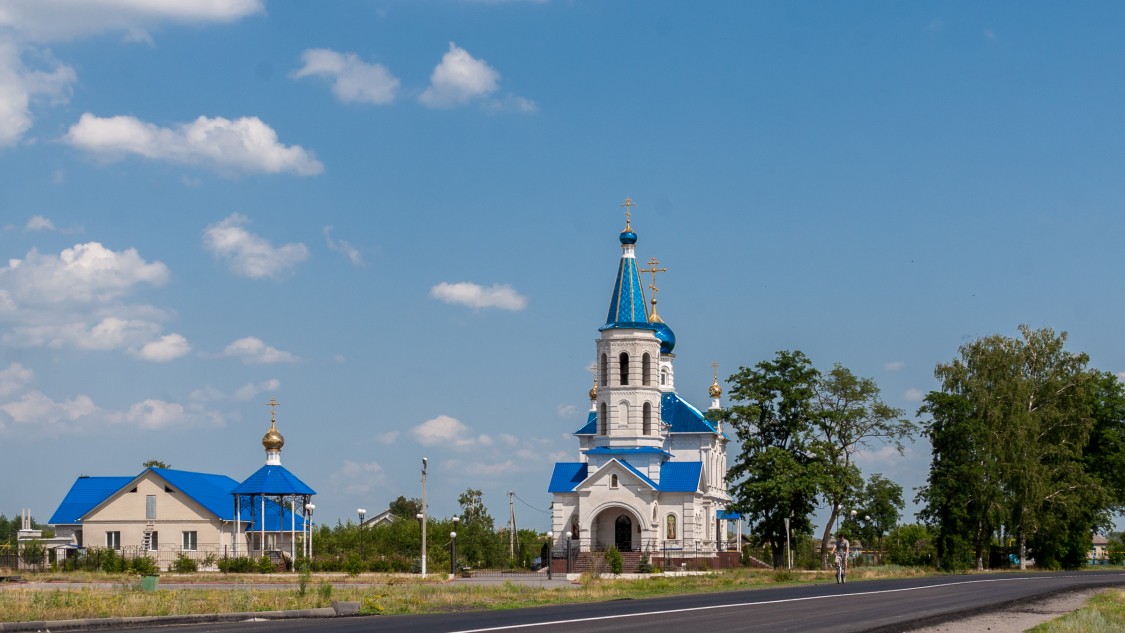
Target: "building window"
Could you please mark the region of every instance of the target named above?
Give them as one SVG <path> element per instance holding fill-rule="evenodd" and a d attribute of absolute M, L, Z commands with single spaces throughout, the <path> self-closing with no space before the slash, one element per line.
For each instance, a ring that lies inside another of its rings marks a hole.
<path fill-rule="evenodd" d="M 606 354 L 601 354 L 601 361 L 599 365 L 599 378 L 600 386 L 608 386 L 608 362 Z"/>
<path fill-rule="evenodd" d="M 650 385 L 650 379 L 651 365 L 650 356 L 647 352 L 642 355 L 642 385 L 646 386 Z"/>
<path fill-rule="evenodd" d="M 120 531 L 106 531 L 106 546 L 107 548 L 116 550 L 121 548 L 121 535 Z"/>
<path fill-rule="evenodd" d="M 666 368 L 661 370 L 660 375 L 660 385 L 663 386 L 667 385 L 668 372 Z"/>
<path fill-rule="evenodd" d="M 665 537 L 668 540 L 673 540 L 677 539 L 677 520 L 675 514 L 669 514 L 666 516 Z"/>
<path fill-rule="evenodd" d="M 619 405 L 619 420 L 616 428 L 628 430 L 630 422 L 629 411 L 629 406 L 627 402 L 621 402 Z"/>
<path fill-rule="evenodd" d="M 602 402 L 599 409 L 598 424 L 598 435 L 604 435 L 607 433 L 607 407 L 606 403 Z"/>
<path fill-rule="evenodd" d="M 643 405 L 643 435 L 652 435 L 652 424 L 651 420 L 652 416 L 652 408 L 650 403 L 646 402 Z"/>
<path fill-rule="evenodd" d="M 146 519 L 151 521 L 156 519 L 156 495 L 146 495 Z"/>
<path fill-rule="evenodd" d="M 629 385 L 629 357 L 627 353 L 623 352 L 619 356 L 619 363 L 620 385 L 625 386 Z"/>
<path fill-rule="evenodd" d="M 159 540 L 157 531 L 153 531 L 150 533 L 149 548 L 148 546 L 149 551 L 158 551 L 159 547 Z"/>
<path fill-rule="evenodd" d="M 184 531 L 182 534 L 182 549 L 185 551 L 194 551 L 198 549 L 197 535 L 197 531 Z"/>
<path fill-rule="evenodd" d="M 618 475 L 612 474 L 610 480 L 610 489 L 617 489 L 619 486 L 619 482 Z"/>

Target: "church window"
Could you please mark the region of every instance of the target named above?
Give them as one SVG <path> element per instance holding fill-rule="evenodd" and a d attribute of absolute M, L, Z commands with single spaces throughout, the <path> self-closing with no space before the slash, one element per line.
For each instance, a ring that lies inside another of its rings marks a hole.
<path fill-rule="evenodd" d="M 607 432 L 607 405 L 604 402 L 600 404 L 598 419 L 598 435 L 605 435 Z"/>
<path fill-rule="evenodd" d="M 625 386 L 629 384 L 629 358 L 628 353 L 622 352 L 619 357 L 620 385 Z"/>
<path fill-rule="evenodd" d="M 663 368 L 660 373 L 660 385 L 664 387 L 667 383 L 668 376 L 668 372 L 666 368 Z"/>
<path fill-rule="evenodd" d="M 629 428 L 629 406 L 627 402 L 621 402 L 619 405 L 619 420 L 617 426 L 618 428 L 625 429 Z"/>
<path fill-rule="evenodd" d="M 617 489 L 619 486 L 619 479 L 617 474 L 612 474 L 610 480 L 610 489 Z"/>
<path fill-rule="evenodd" d="M 652 435 L 652 407 L 650 403 L 646 402 L 643 405 L 643 435 Z"/>
<path fill-rule="evenodd" d="M 642 355 L 642 385 L 648 386 L 650 383 L 651 361 L 650 356 L 647 352 Z"/>
<path fill-rule="evenodd" d="M 599 366 L 599 378 L 600 386 L 608 386 L 608 362 L 606 354 L 602 353 Z"/>
<path fill-rule="evenodd" d="M 665 535 L 665 539 L 669 540 L 673 540 L 677 539 L 677 519 L 676 515 L 671 513 L 666 516 Z"/>

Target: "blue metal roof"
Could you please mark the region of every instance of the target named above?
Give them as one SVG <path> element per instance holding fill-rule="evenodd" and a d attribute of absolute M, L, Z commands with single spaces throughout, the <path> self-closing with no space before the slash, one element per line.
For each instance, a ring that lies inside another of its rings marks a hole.
<path fill-rule="evenodd" d="M 598 447 L 584 451 L 585 454 L 590 455 L 650 455 L 671 456 L 671 453 L 659 448 L 651 447 L 624 447 L 620 448 L 604 447 Z"/>
<path fill-rule="evenodd" d="M 229 521 L 234 520 L 233 500 L 230 493 L 238 483 L 228 476 L 159 468 L 150 468 L 153 472 L 161 477 L 174 488 L 191 498 L 220 519 Z"/>
<path fill-rule="evenodd" d="M 292 513 L 286 505 L 278 505 L 275 499 L 265 497 L 265 531 L 284 532 L 293 529 L 294 523 L 298 530 L 303 529 L 305 519 L 301 513 Z M 252 499 L 243 495 L 240 510 L 241 522 L 253 524 L 246 529 L 250 531 L 262 531 L 262 495 Z M 229 495 L 228 502 L 231 508 L 229 514 L 233 515 L 234 497 Z"/>
<path fill-rule="evenodd" d="M 741 520 L 742 517 L 739 513 L 727 510 L 722 510 L 716 513 L 716 517 L 721 520 Z"/>
<path fill-rule="evenodd" d="M 81 517 L 110 496 L 132 481 L 136 477 L 94 477 L 84 476 L 77 479 L 53 515 L 47 522 L 51 525 L 60 525 L 79 524 Z"/>
<path fill-rule="evenodd" d="M 648 322 L 648 314 L 635 257 L 631 256 L 631 246 L 636 240 L 635 232 L 622 233 L 621 241 L 626 252 L 621 259 L 605 325 L 600 330 L 616 328 L 639 328 L 652 329 L 652 325 Z M 627 235 L 632 237 L 627 240 Z"/>
<path fill-rule="evenodd" d="M 669 432 L 678 433 L 717 433 L 717 429 L 700 411 L 673 392 L 669 392 L 662 395 L 661 402 L 661 419 L 671 427 Z"/>
<path fill-rule="evenodd" d="M 266 464 L 230 492 L 234 494 L 295 495 L 315 495 L 315 491 L 308 486 L 284 467 L 280 465 L 272 465 Z"/>
<path fill-rule="evenodd" d="M 587 423 L 580 429 L 573 434 L 575 435 L 595 435 L 597 432 L 597 413 L 594 411 L 590 411 L 587 419 Z"/>
<path fill-rule="evenodd" d="M 695 492 L 699 489 L 703 464 L 702 462 L 666 462 L 661 465 L 660 483 L 659 490 L 665 492 Z"/>
<path fill-rule="evenodd" d="M 586 479 L 588 470 L 587 463 L 582 463 L 571 462 L 569 463 L 556 463 L 549 486 L 548 492 L 552 493 L 561 492 L 572 492 L 576 486 Z"/>

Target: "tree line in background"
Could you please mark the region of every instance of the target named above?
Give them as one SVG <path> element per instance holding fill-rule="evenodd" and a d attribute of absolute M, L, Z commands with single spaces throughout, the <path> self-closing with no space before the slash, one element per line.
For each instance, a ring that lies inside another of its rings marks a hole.
<path fill-rule="evenodd" d="M 730 405 L 717 415 L 733 429 L 741 449 L 729 471 L 734 509 L 748 518 L 754 538 L 775 567 L 783 567 L 788 520 L 791 538 L 811 543 L 812 515 L 819 507 L 829 511 L 816 553 L 823 568 L 833 524 L 871 549 L 885 552 L 892 563 L 933 565 L 946 569 L 1007 565 L 1011 546 L 1022 569 L 1030 558 L 1041 568 L 1074 568 L 1086 563 L 1094 531 L 1108 532 L 1114 514 L 1125 510 L 1125 387 L 1115 374 L 1088 368 L 1088 355 L 1065 350 L 1066 334 L 1020 326 L 1018 338 L 991 335 L 961 346 L 959 357 L 934 369 L 941 386 L 923 399 L 921 427 L 903 417 L 903 412 L 885 404 L 875 383 L 838 364 L 821 373 L 801 351 L 778 351 L 774 358 L 740 370 L 730 377 Z M 859 451 L 889 447 L 900 452 L 920 431 L 932 442 L 933 454 L 927 483 L 917 491 L 920 525 L 897 525 L 904 504 L 902 487 L 877 473 L 864 479 L 854 459 Z M 1125 558 L 1120 535 L 1110 537 L 1110 560 Z"/>

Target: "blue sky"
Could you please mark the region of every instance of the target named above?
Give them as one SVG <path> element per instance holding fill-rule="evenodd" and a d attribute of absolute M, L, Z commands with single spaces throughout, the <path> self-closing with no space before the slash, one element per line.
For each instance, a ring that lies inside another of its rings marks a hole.
<path fill-rule="evenodd" d="M 801 349 L 822 369 L 837 361 L 877 381 L 887 401 L 913 414 L 938 362 L 949 361 L 962 343 L 996 332 L 1013 335 L 1019 323 L 1065 330 L 1098 369 L 1125 372 L 1115 315 L 1125 312 L 1118 276 L 1125 169 L 1123 9 L 1118 4 L 1038 5 L 1033 12 L 1019 3 L 750 3 L 435 1 L 296 3 L 258 1 L 0 0 L 0 401 L 0 435 L 5 471 L 0 510 L 11 516 L 24 506 L 45 521 L 77 475 L 134 475 L 146 458 L 241 479 L 260 466 L 270 397 L 277 396 L 284 463 L 316 489 L 319 517 L 350 519 L 358 506 L 375 513 L 398 495 L 420 496 L 420 458 L 428 456 L 431 512 L 453 515 L 458 492 L 478 487 L 499 522 L 506 516 L 506 490 L 516 491 L 520 525 L 546 530 L 550 464 L 578 455 L 571 435 L 584 419 L 594 348 L 617 270 L 622 199 L 633 197 L 638 257 L 661 259 L 660 313 L 677 334 L 677 387 L 686 399 L 705 407 L 713 360 L 723 377 L 785 349 Z M 874 450 L 860 460 L 865 474 L 881 472 L 910 489 L 923 483 L 930 449 L 919 441 L 902 457 Z"/>

